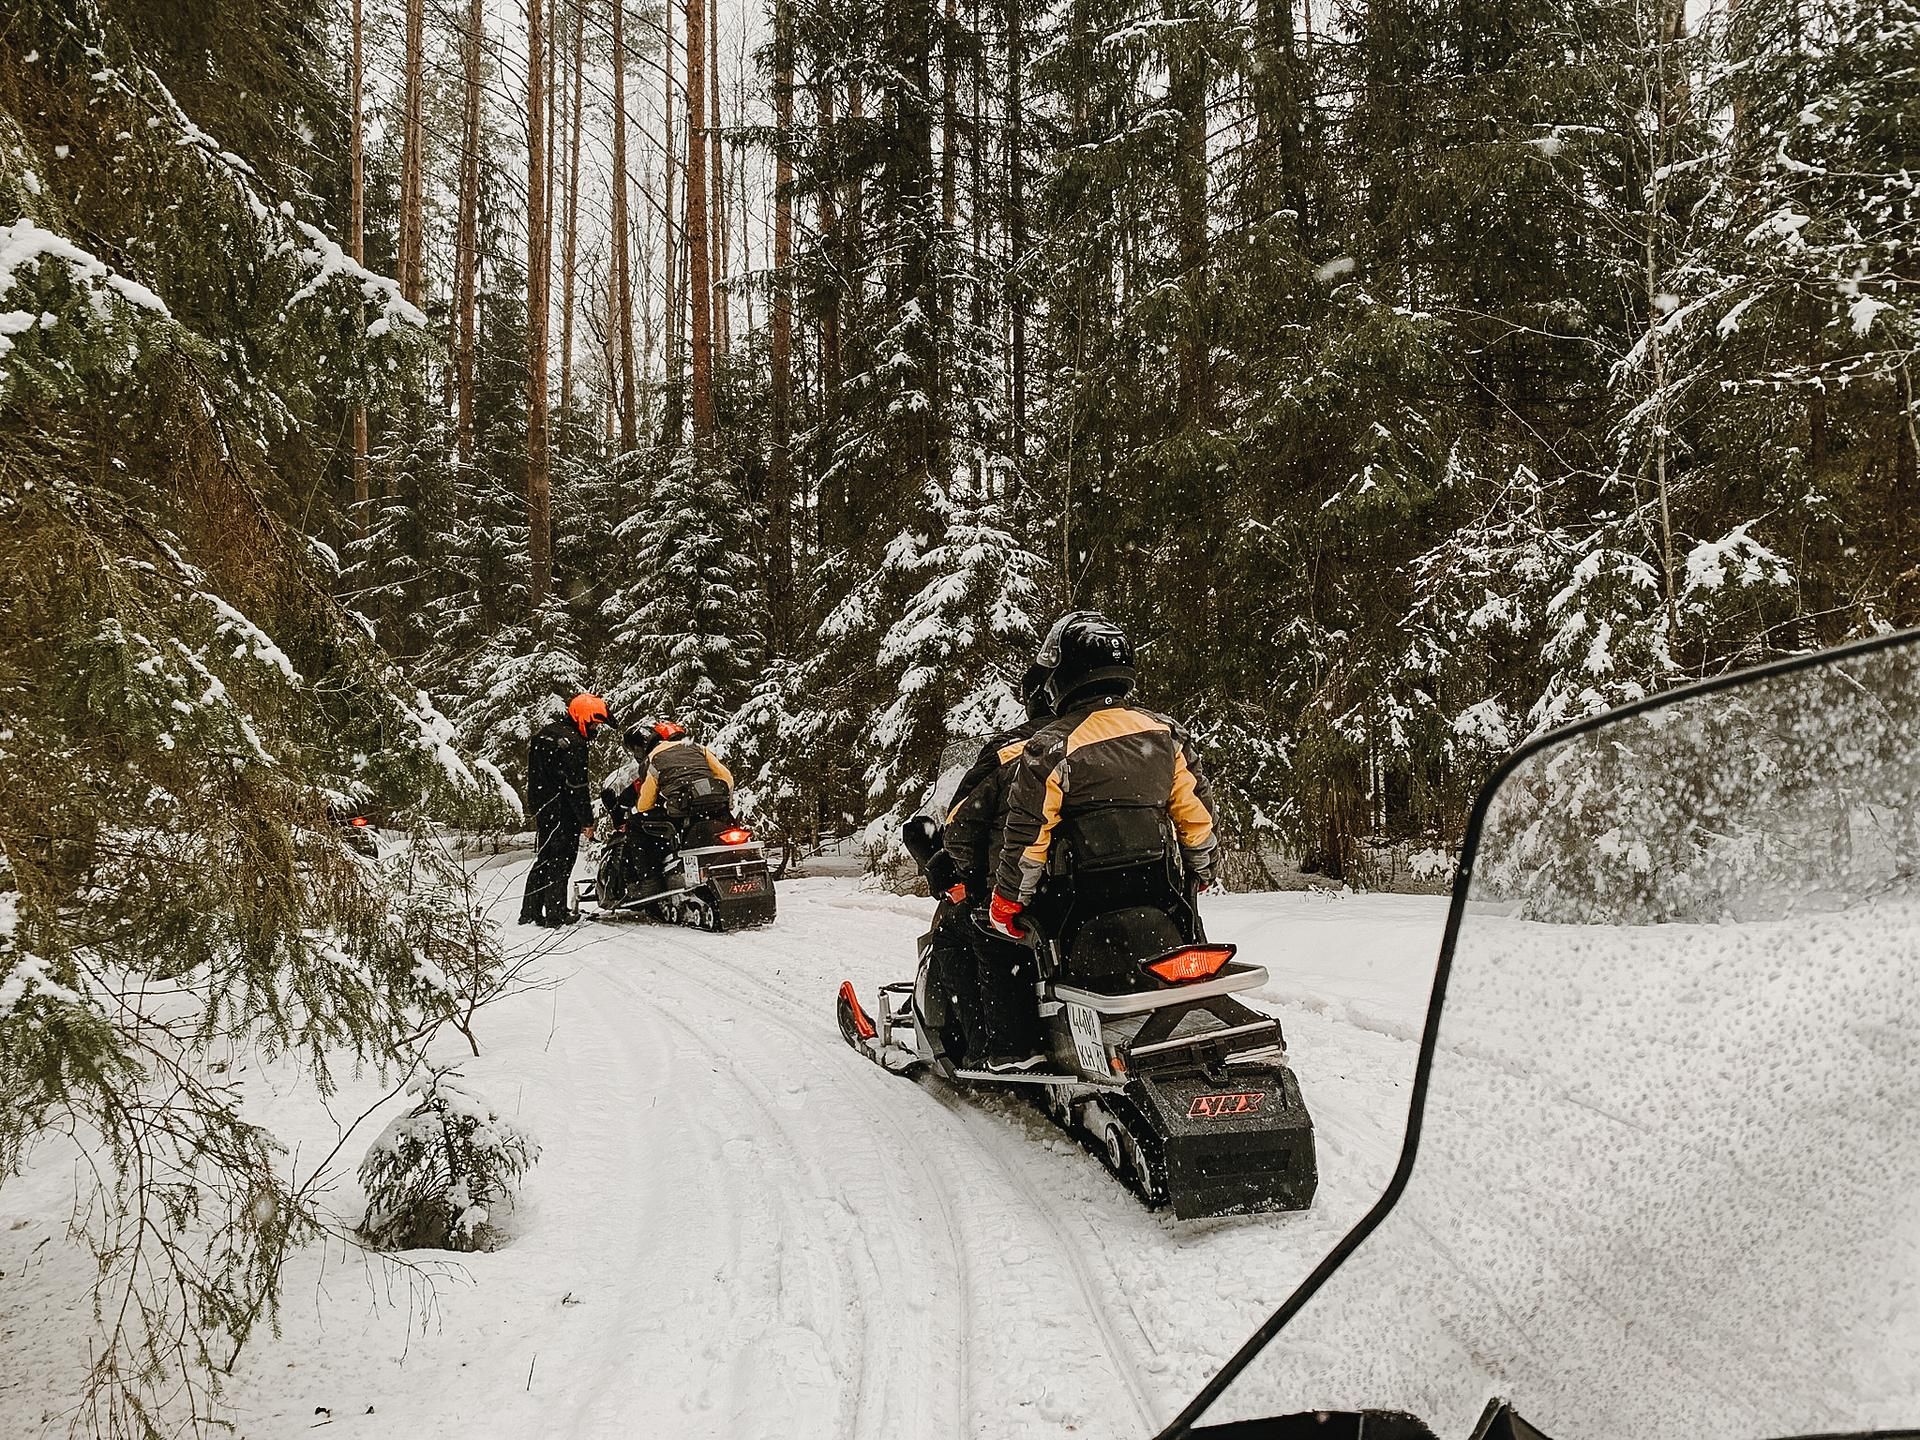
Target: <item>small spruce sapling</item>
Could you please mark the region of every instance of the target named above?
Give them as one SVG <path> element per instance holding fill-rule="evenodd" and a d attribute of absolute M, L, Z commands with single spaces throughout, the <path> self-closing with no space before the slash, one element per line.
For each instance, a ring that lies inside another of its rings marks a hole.
<path fill-rule="evenodd" d="M 358 1171 L 369 1202 L 361 1233 L 370 1244 L 383 1249 L 436 1249 L 472 1251 L 495 1248 L 499 1234 L 488 1218 L 500 1206 L 510 1201 L 519 1180 L 539 1157 L 539 1147 L 530 1135 L 471 1090 L 456 1068 L 440 1064 L 408 1084 L 414 1107 L 392 1121 L 372 1144 Z"/>

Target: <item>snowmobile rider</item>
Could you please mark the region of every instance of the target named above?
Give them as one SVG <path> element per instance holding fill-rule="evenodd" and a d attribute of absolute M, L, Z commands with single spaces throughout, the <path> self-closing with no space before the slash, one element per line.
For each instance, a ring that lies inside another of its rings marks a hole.
<path fill-rule="evenodd" d="M 678 723 L 668 720 L 631 726 L 622 738 L 638 769 L 632 784 L 619 792 L 609 809 L 621 818 L 633 813 L 649 813 L 659 808 L 665 816 L 679 822 L 700 818 L 725 818 L 731 814 L 733 776 L 710 748 L 692 742 Z"/>
<path fill-rule="evenodd" d="M 1096 612 L 1076 611 L 1060 617 L 1043 643 L 1035 663 L 1051 672 L 1047 687 L 1056 707 L 1056 718 L 1038 730 L 1027 743 L 1010 786 L 1007 817 L 989 910 L 991 928 L 1013 940 L 1028 934 L 1020 918 L 1047 876 L 1059 833 L 1077 819 L 1100 811 L 1163 815 L 1177 837 L 1189 886 L 1202 891 L 1211 883 L 1216 845 L 1214 800 L 1194 746 L 1184 730 L 1168 717 L 1124 703 L 1135 682 L 1134 651 L 1120 627 Z"/>
<path fill-rule="evenodd" d="M 527 776 L 529 806 L 535 816 L 538 847 L 524 893 L 519 922 L 551 928 L 568 923 L 572 917 L 567 888 L 581 839 L 593 837 L 594 827 L 587 786 L 589 742 L 611 721 L 605 701 L 597 695 L 582 692 L 571 699 L 564 714 L 558 715 L 530 737 Z"/>
<path fill-rule="evenodd" d="M 710 748 L 692 743 L 681 725 L 669 720 L 631 725 L 621 739 L 634 763 L 612 778 L 600 798 L 625 845 L 624 860 L 628 882 L 656 889 L 658 868 L 684 842 L 687 826 L 698 823 L 725 823 L 731 817 L 732 775 Z"/>
<path fill-rule="evenodd" d="M 989 740 L 959 783 L 942 832 L 942 847 L 926 867 L 930 886 L 942 904 L 935 921 L 935 949 L 943 964 L 944 989 L 955 997 L 967 1065 L 996 1070 L 1018 1069 L 1036 1063 L 1039 1035 L 1033 1003 L 1034 959 L 1031 949 L 982 931 L 973 918 L 990 893 L 1008 813 L 1009 786 L 1030 737 L 1053 717 L 1046 687 L 1048 671 L 1033 665 L 1022 678 L 1021 693 L 1026 719 Z"/>

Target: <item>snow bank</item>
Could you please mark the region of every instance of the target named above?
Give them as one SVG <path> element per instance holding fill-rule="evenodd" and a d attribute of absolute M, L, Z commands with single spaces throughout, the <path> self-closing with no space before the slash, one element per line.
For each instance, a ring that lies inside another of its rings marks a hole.
<path fill-rule="evenodd" d="M 1382 1406 L 1421 1413 L 1446 1437 L 1467 1435 L 1488 1397 L 1504 1395 L 1555 1440 L 1803 1434 L 1910 1423 L 1920 1411 L 1920 1233 L 1911 1204 L 1920 1187 L 1920 992 L 1910 976 L 1920 905 L 1908 900 L 1793 921 L 1725 926 L 1572 926 L 1470 916 L 1455 963 L 1418 1168 L 1397 1210 L 1278 1339 L 1235 1409 Z"/>

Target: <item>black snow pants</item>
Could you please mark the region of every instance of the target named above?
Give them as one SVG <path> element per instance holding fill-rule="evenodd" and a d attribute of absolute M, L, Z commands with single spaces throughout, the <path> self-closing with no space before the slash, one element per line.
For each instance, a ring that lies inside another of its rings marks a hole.
<path fill-rule="evenodd" d="M 1041 1033 L 1035 989 L 1036 957 L 1031 947 L 1004 940 L 969 924 L 973 955 L 973 1006 L 962 1006 L 962 1022 L 967 1031 L 970 1056 L 976 1061 L 991 1057 L 1027 1057 L 1041 1049 Z"/>
<path fill-rule="evenodd" d="M 965 1067 L 978 1067 L 993 1057 L 1025 1057 L 1039 1049 L 1041 1036 L 1034 985 L 1036 961 L 1030 948 L 988 935 L 974 923 L 973 906 L 942 903 L 931 936 L 930 979 L 942 1013 L 936 1018 L 949 1059 Z"/>
<path fill-rule="evenodd" d="M 567 923 L 572 916 L 568 885 L 578 852 L 580 833 L 564 813 L 550 818 L 544 815 L 540 816 L 537 830 L 538 848 L 535 861 L 529 873 L 519 919 L 521 924 L 557 925 Z"/>

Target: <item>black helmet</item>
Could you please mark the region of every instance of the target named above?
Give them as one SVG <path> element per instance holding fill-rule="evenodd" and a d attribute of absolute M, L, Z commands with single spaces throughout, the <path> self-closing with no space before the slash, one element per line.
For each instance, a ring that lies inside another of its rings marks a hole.
<path fill-rule="evenodd" d="M 622 738 L 624 746 L 638 758 L 645 759 L 657 745 L 685 736 L 683 728 L 673 721 L 643 721 L 629 726 Z"/>
<path fill-rule="evenodd" d="M 1029 720 L 1040 720 L 1052 715 L 1053 705 L 1047 691 L 1047 686 L 1051 676 L 1050 670 L 1038 664 L 1030 665 L 1021 678 L 1019 690 Z"/>
<path fill-rule="evenodd" d="M 1125 694 L 1135 683 L 1133 647 L 1117 624 L 1098 612 L 1077 611 L 1064 614 L 1053 626 L 1036 655 L 1035 666 L 1049 672 L 1046 692 L 1056 710 L 1077 693 L 1095 687 L 1111 694 Z"/>

